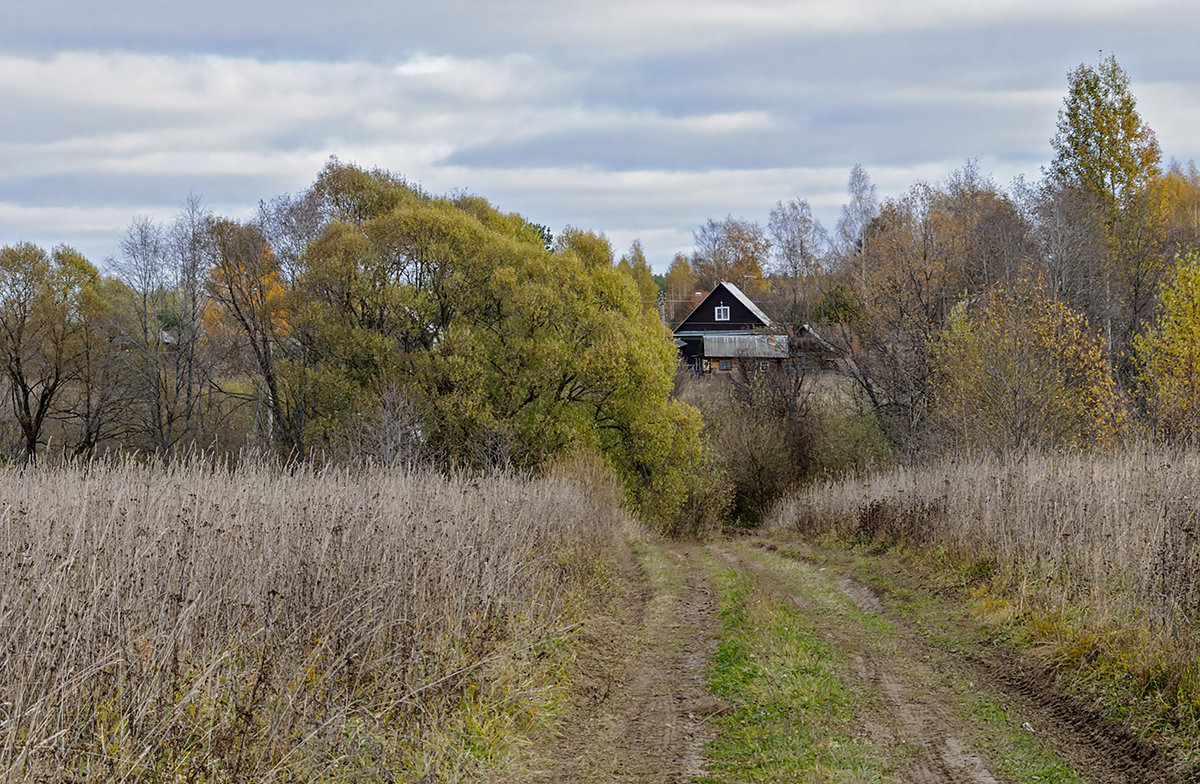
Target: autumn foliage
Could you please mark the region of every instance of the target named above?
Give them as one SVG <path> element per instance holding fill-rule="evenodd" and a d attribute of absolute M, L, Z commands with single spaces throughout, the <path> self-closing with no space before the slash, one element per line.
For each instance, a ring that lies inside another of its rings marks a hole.
<path fill-rule="evenodd" d="M 1054 447 L 1083 448 L 1110 446 L 1121 434 L 1123 418 L 1119 397 L 1103 353 L 1102 341 L 1083 316 L 1054 297 L 1041 280 L 1018 280 L 992 289 L 974 301 L 965 301 L 956 306 L 935 343 L 934 417 L 950 449 L 990 449 L 1004 455 L 1020 455 L 1030 450 Z"/>
<path fill-rule="evenodd" d="M 257 219 L 243 223 L 211 215 L 192 204 L 168 230 L 142 219 L 134 222 L 108 280 L 67 248 L 49 254 L 27 243 L 0 251 L 0 358 L 6 359 L 13 438 L 0 449 L 28 463 L 54 438 L 75 454 L 118 448 L 140 451 L 166 462 L 197 448 L 235 455 L 247 449 L 265 451 L 285 460 L 537 471 L 565 454 L 602 454 L 625 481 L 628 503 L 650 523 L 672 526 L 700 453 L 698 414 L 670 397 L 677 353 L 657 312 L 656 289 L 639 244 L 619 266 L 604 235 L 569 227 L 553 242 L 545 229 L 474 196 L 433 197 L 390 173 L 332 162 L 307 191 L 265 203 Z"/>
<path fill-rule="evenodd" d="M 1172 272 L 1162 286 L 1155 324 L 1136 339 L 1135 344 L 1141 383 L 1151 424 L 1156 435 L 1163 439 L 1193 442 L 1200 433 L 1200 257 L 1192 253 L 1177 260 Z"/>

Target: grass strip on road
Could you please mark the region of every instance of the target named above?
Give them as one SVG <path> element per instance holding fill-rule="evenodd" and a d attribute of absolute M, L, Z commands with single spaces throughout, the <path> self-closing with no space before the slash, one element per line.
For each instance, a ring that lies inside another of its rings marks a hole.
<path fill-rule="evenodd" d="M 867 742 L 853 736 L 855 714 L 863 696 L 842 679 L 848 665 L 842 653 L 818 637 L 798 608 L 760 589 L 753 575 L 723 569 L 714 574 L 720 593 L 723 636 L 711 669 L 710 687 L 731 704 L 731 710 L 717 718 L 719 738 L 708 746 L 709 775 L 697 781 L 712 784 L 723 782 L 875 782 L 883 780 L 881 759 Z"/>
<path fill-rule="evenodd" d="M 896 582 L 891 562 L 877 564 L 848 552 L 817 550 L 768 552 L 746 543 L 718 547 L 712 566 L 720 592 L 723 635 L 711 672 L 710 687 L 731 704 L 731 711 L 716 720 L 720 738 L 709 746 L 708 782 L 896 782 L 927 774 L 934 780 L 995 781 L 987 770 L 1018 784 L 1052 781 L 1074 784 L 1085 781 L 1047 747 L 1043 738 L 1031 734 L 977 683 L 963 654 L 976 646 L 954 619 L 961 609 L 948 607 L 934 593 L 892 585 L 887 604 L 898 603 L 895 613 L 878 600 L 865 602 L 859 595 L 870 586 Z"/>

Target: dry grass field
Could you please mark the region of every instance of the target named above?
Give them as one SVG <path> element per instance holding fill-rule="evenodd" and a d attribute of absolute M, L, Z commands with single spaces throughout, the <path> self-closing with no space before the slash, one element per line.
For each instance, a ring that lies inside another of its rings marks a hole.
<path fill-rule="evenodd" d="M 1200 737 L 1200 453 L 1153 448 L 1110 455 L 1041 455 L 1010 463 L 988 458 L 900 468 L 865 478 L 848 478 L 811 487 L 775 508 L 768 524 L 781 529 L 883 545 L 901 544 L 950 563 L 971 587 L 977 611 L 1021 640 L 1046 650 L 1064 670 L 1097 684 L 1111 714 L 1125 717 L 1151 734 L 1160 727 L 1185 739 Z"/>
<path fill-rule="evenodd" d="M 277 468 L 252 464 L 228 470 L 189 464 L 166 469 L 123 463 L 0 471 L 0 781 L 232 781 L 463 780 L 504 762 L 524 733 L 544 722 L 562 676 L 565 640 L 590 592 L 603 589 L 601 550 L 624 532 L 617 488 L 593 466 L 551 472 L 546 476 L 446 477 L 438 474 Z"/>

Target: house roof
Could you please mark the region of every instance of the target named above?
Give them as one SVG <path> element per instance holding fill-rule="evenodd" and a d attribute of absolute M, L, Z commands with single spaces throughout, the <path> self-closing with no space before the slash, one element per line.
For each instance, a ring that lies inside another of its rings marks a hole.
<path fill-rule="evenodd" d="M 814 345 L 819 350 L 824 351 L 830 354 L 841 354 L 839 350 L 820 335 L 807 323 L 802 325 L 797 336 L 798 344 L 801 350 L 807 348 L 811 349 Z"/>
<path fill-rule="evenodd" d="M 721 281 L 699 302 L 679 324 L 677 330 L 685 324 L 715 296 L 723 289 L 741 304 L 756 318 L 761 321 L 763 326 L 771 326 L 772 321 L 752 300 L 733 283 L 726 281 Z"/>
<path fill-rule="evenodd" d="M 734 284 L 723 280 L 718 286 L 723 286 L 756 316 L 762 320 L 765 326 L 770 326 L 772 323 L 770 318 L 745 294 Z"/>

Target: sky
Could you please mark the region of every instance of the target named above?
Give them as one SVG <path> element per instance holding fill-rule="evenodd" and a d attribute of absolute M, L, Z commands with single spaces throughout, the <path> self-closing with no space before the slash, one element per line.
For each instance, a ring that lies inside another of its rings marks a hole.
<path fill-rule="evenodd" d="M 694 231 L 709 218 L 738 217 L 764 224 L 776 201 L 803 198 L 831 231 L 840 213 L 851 166 L 862 164 L 884 198 L 899 196 L 919 179 L 937 183 L 972 159 L 1003 188 L 1019 175 L 1035 181 L 1048 161 L 1069 70 L 1113 53 L 1128 73 L 1141 115 L 1157 134 L 1166 159 L 1200 160 L 1200 73 L 1194 55 L 1200 5 L 1190 0 L 827 0 L 823 2 L 634 0 L 466 2 L 235 0 L 41 0 L 7 5 L 0 35 L 0 243 L 71 244 L 99 265 L 118 252 L 120 237 L 135 216 L 168 222 L 191 194 L 219 214 L 248 219 L 261 200 L 306 189 L 330 156 L 369 168 L 385 168 L 434 193 L 471 192 L 557 232 L 567 225 L 605 232 L 619 255 L 639 238 L 655 271 L 663 272 L 676 252 L 691 252 Z"/>

